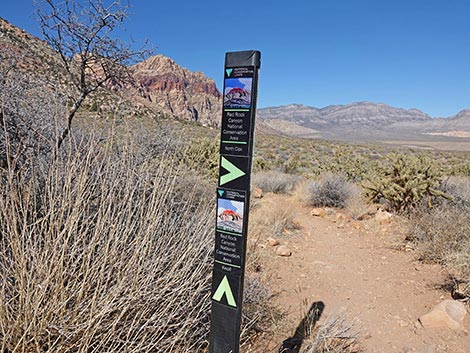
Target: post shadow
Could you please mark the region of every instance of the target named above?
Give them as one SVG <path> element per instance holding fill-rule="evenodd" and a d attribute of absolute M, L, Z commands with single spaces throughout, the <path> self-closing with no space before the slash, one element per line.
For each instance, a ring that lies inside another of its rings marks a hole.
<path fill-rule="evenodd" d="M 278 353 L 299 353 L 302 345 L 305 338 L 308 338 L 311 332 L 320 318 L 324 310 L 325 305 L 322 301 L 318 301 L 313 303 L 305 316 L 301 321 L 295 331 L 294 335 L 284 340 L 280 348 L 279 349 Z"/>

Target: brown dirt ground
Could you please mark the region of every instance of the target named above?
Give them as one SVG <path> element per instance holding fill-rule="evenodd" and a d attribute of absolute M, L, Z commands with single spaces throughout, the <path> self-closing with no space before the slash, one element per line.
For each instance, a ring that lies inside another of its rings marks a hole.
<path fill-rule="evenodd" d="M 338 220 L 340 212 L 324 217 L 315 217 L 310 214 L 311 208 L 302 206 L 293 196 L 268 194 L 259 201 L 259 205 L 252 213 L 252 221 L 256 222 L 260 209 L 289 208 L 295 212 L 295 221 L 300 225 L 300 229 L 277 238 L 281 244 L 286 245 L 292 250 L 292 257 L 280 257 L 275 254 L 275 248 L 268 245 L 266 241 L 269 234 L 260 235 L 263 239 L 250 239 L 251 244 L 256 243 L 259 250 L 264 273 L 274 295 L 272 301 L 287 315 L 280 325 L 275 329 L 275 333 L 258 341 L 255 348 L 249 351 L 264 352 L 276 352 L 283 341 L 292 335 L 302 318 L 302 314 L 312 303 L 323 302 L 325 306 L 319 324 L 333 314 L 345 311 L 352 317 L 358 317 L 362 327 L 362 343 L 367 353 L 416 352 L 420 353 L 461 352 L 470 352 L 470 315 L 466 315 L 463 331 L 455 332 L 448 329 L 426 330 L 416 320 L 444 299 L 451 299 L 450 293 L 442 288 L 448 274 L 439 265 L 424 264 L 417 261 L 417 252 L 403 247 L 405 231 L 397 218 L 388 224 L 381 224 L 374 219 L 359 221 L 350 219 Z"/>

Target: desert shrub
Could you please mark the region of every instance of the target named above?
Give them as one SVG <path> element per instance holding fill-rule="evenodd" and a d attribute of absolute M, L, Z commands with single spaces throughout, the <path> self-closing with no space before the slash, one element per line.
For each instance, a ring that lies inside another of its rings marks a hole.
<path fill-rule="evenodd" d="M 449 198 L 441 200 L 445 204 L 449 204 L 454 206 L 461 210 L 466 212 L 470 211 L 470 177 L 449 177 L 443 181 L 440 188 Z"/>
<path fill-rule="evenodd" d="M 319 174 L 330 173 L 337 174 L 341 174 L 345 176 L 347 180 L 357 182 L 365 179 L 371 172 L 371 171 L 376 169 L 378 162 L 370 157 L 359 154 L 353 149 L 337 146 L 333 154 L 330 156 L 323 156 L 321 160 L 318 162 L 317 169 Z"/>
<path fill-rule="evenodd" d="M 390 166 L 379 170 L 377 174 L 367 179 L 363 184 L 369 199 L 374 202 L 385 201 L 390 209 L 396 212 L 407 212 L 414 208 L 425 198 L 429 207 L 431 207 L 434 199 L 438 197 L 448 197 L 439 188 L 442 178 L 442 173 L 436 164 L 429 158 L 419 155 L 392 154 L 389 158 L 390 160 Z"/>
<path fill-rule="evenodd" d="M 272 237 L 280 236 L 294 230 L 299 229 L 299 225 L 295 218 L 295 213 L 294 208 L 288 205 L 284 207 L 274 207 L 270 204 L 262 204 L 255 209 L 250 218 L 250 224 L 249 228 L 251 233 L 265 236 Z"/>
<path fill-rule="evenodd" d="M 353 219 L 357 219 L 364 215 L 369 206 L 363 196 L 363 189 L 356 184 L 350 184 L 350 194 L 346 202 L 345 209 L 352 215 Z"/>
<path fill-rule="evenodd" d="M 254 156 L 252 170 L 255 173 L 262 171 L 265 171 L 270 169 L 269 163 L 262 157 L 258 156 L 256 156 L 255 158 Z"/>
<path fill-rule="evenodd" d="M 61 117 L 65 114 L 64 103 L 64 97 L 43 82 L 17 70 L 16 63 L 12 62 L 8 67 L 0 66 L 0 168 L 12 168 L 17 171 L 22 170 L 26 161 L 35 163 L 46 158 L 54 151 L 57 138 L 57 131 L 62 127 Z M 0 63 L 7 62 L 0 52 Z"/>
<path fill-rule="evenodd" d="M 304 167 L 304 163 L 302 162 L 301 157 L 302 157 L 300 153 L 295 153 L 289 157 L 285 163 L 284 167 L 284 171 L 287 173 L 297 174 L 300 169 L 300 168 Z"/>
<path fill-rule="evenodd" d="M 269 230 L 271 236 L 279 236 L 283 234 L 287 231 L 291 231 L 299 228 L 298 224 L 295 220 L 295 215 L 294 211 L 290 208 L 274 208 L 270 210 L 270 211 L 265 220 Z"/>
<path fill-rule="evenodd" d="M 252 184 L 260 188 L 265 192 L 282 193 L 290 193 L 294 188 L 300 179 L 298 176 L 277 171 L 268 171 L 254 174 L 252 180 Z"/>
<path fill-rule="evenodd" d="M 242 337 L 244 337 L 243 342 L 245 343 L 249 337 L 252 337 L 259 333 L 268 331 L 273 323 L 282 317 L 278 309 L 274 308 L 272 304 L 272 295 L 269 289 L 261 279 L 259 275 L 254 273 L 245 275 L 243 307 L 242 315 L 245 323 L 243 327 Z"/>
<path fill-rule="evenodd" d="M 200 352 L 207 348 L 209 336 L 210 294 L 213 242 L 213 208 L 215 204 L 207 182 L 170 157 L 173 150 L 147 161 L 128 143 L 99 145 L 92 137 L 77 143 L 72 136 L 56 156 L 43 163 L 27 163 L 32 167 L 27 175 L 8 168 L 0 171 L 3 182 L 0 189 L 0 352 L 100 352 L 123 351 L 148 352 Z M 248 281 L 246 297 L 256 296 L 245 309 L 242 325 L 244 341 L 269 325 L 268 304 L 264 299 L 266 288 L 259 284 L 253 287 Z"/>
<path fill-rule="evenodd" d="M 21 352 L 58 352 L 163 351 L 196 352 L 207 343 L 212 243 L 212 213 L 205 199 L 192 197 L 190 186 L 183 195 L 175 195 L 176 174 L 166 165 L 135 164 L 131 155 L 123 154 L 116 159 L 111 153 L 87 146 L 77 146 L 48 164 L 34 169 L 27 179 L 9 169 L 0 193 L 0 325 L 0 351 Z"/>
<path fill-rule="evenodd" d="M 357 318 L 351 319 L 345 314 L 336 314 L 327 319 L 315 332 L 313 340 L 303 349 L 303 353 L 358 353 L 363 351 L 363 348 L 360 343 L 360 330 Z"/>
<path fill-rule="evenodd" d="M 205 138 L 191 140 L 188 148 L 183 151 L 182 161 L 188 168 L 209 176 L 214 179 L 218 178 L 219 166 L 219 141 L 215 139 Z"/>
<path fill-rule="evenodd" d="M 316 207 L 335 207 L 342 208 L 346 207 L 348 201 L 354 193 L 354 187 L 343 175 L 337 174 L 326 173 L 317 180 L 310 183 L 307 187 L 307 193 L 306 198 L 309 205 Z"/>
<path fill-rule="evenodd" d="M 467 212 L 463 212 L 459 205 L 446 204 L 432 209 L 418 209 L 411 215 L 410 222 L 410 232 L 409 239 L 416 243 L 423 260 L 436 262 L 441 264 L 455 272 L 457 277 L 465 283 L 470 284 L 470 220 Z M 468 293 L 470 297 L 470 287 Z"/>

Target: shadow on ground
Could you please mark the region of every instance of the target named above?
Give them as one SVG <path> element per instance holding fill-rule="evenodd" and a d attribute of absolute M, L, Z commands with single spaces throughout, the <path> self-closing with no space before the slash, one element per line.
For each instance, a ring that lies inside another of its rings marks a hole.
<path fill-rule="evenodd" d="M 321 316 L 324 310 L 325 306 L 323 302 L 319 301 L 313 303 L 305 316 L 301 321 L 295 331 L 294 335 L 284 340 L 281 346 L 278 351 L 280 353 L 299 353 L 305 338 L 308 338 L 311 332 L 315 327 Z"/>

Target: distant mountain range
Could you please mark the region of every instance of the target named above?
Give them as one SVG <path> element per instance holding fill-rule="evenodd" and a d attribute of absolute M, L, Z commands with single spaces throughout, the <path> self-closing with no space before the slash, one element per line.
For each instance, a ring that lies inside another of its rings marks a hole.
<path fill-rule="evenodd" d="M 445 118 L 433 118 L 418 109 L 402 109 L 383 104 L 368 102 L 360 102 L 344 105 L 333 105 L 323 108 L 318 108 L 297 104 L 259 109 L 257 115 L 257 122 L 261 132 L 307 138 L 320 138 L 356 141 L 433 141 L 470 142 L 470 109 L 462 111 L 453 117 Z M 221 118 L 222 94 L 217 88 L 214 81 L 200 72 L 193 72 L 180 66 L 173 60 L 162 55 L 156 55 L 128 68 L 138 84 L 131 87 L 115 85 L 104 89 L 101 96 L 93 98 L 101 113 L 114 109 L 116 101 L 126 101 L 128 114 L 141 115 L 157 115 L 162 114 L 195 121 L 207 126 L 218 126 Z M 20 59 L 18 67 L 29 75 L 39 77 L 48 82 L 54 90 L 67 84 L 67 77 L 62 68 L 59 55 L 52 50 L 46 43 L 0 18 L 0 66 L 9 60 L 8 56 L 12 53 Z"/>
<path fill-rule="evenodd" d="M 451 118 L 433 118 L 418 109 L 402 109 L 383 104 L 368 102 L 359 102 L 345 105 L 334 105 L 323 108 L 317 108 L 298 104 L 276 107 L 263 108 L 258 110 L 258 118 L 260 126 L 283 135 L 302 137 L 318 137 L 343 140 L 414 140 L 423 141 L 433 139 L 450 139 L 457 140 L 470 138 L 470 110 L 464 110 Z"/>

